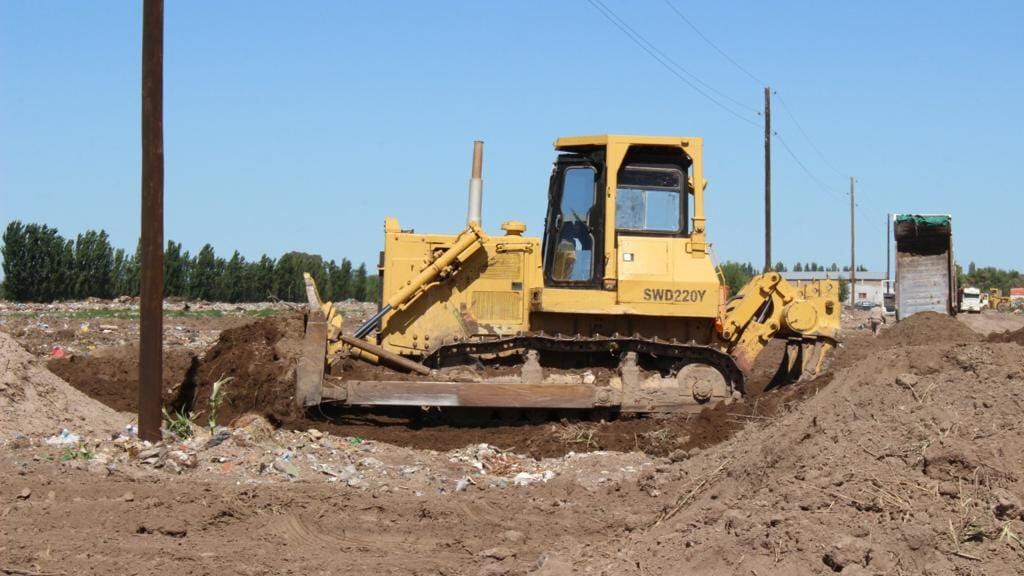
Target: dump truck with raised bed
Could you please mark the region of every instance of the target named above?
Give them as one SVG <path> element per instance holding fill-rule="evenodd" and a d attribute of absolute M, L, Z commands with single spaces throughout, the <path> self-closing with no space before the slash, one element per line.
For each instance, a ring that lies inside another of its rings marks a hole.
<path fill-rule="evenodd" d="M 895 270 L 897 318 L 903 319 L 919 312 L 930 311 L 954 316 L 958 312 L 957 283 L 952 238 L 952 217 L 948 215 L 926 214 L 895 214 L 894 219 L 894 236 L 896 248 Z"/>
<path fill-rule="evenodd" d="M 296 402 L 303 407 L 330 401 L 355 405 L 584 409 L 608 409 L 629 412 L 683 411 L 742 395 L 757 356 L 773 338 L 785 341 L 785 355 L 773 382 L 780 383 L 819 373 L 837 342 L 839 327 L 839 287 L 835 280 L 816 281 L 797 288 L 773 272 L 757 276 L 730 299 L 708 243 L 702 138 L 601 135 L 558 139 L 548 192 L 548 208 L 542 238 L 524 236 L 525 224 L 506 220 L 501 235 L 489 235 L 480 227 L 482 142 L 475 143 L 467 226 L 460 234 L 425 234 L 403 229 L 395 218 L 385 219 L 384 245 L 379 268 L 382 291 L 379 311 L 351 334 L 336 308 L 320 299 L 313 278 L 306 276 L 309 305 L 303 356 L 297 371 Z M 380 364 L 388 369 L 361 369 L 366 364 Z"/>

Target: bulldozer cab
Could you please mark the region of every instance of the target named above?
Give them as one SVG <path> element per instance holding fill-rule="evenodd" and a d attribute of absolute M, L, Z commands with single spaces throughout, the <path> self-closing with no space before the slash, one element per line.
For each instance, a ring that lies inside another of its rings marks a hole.
<path fill-rule="evenodd" d="M 615 290 L 620 280 L 618 269 L 635 264 L 640 253 L 621 250 L 628 239 L 643 239 L 645 245 L 663 254 L 657 259 L 664 263 L 672 239 L 689 239 L 688 248 L 703 256 L 702 188 L 693 184 L 700 181 L 700 140 L 660 137 L 597 136 L 559 139 L 554 146 L 561 152 L 554 164 L 549 186 L 549 201 L 543 242 L 544 280 L 545 287 Z M 669 282 L 671 278 L 658 278 L 657 262 L 652 262 L 653 268 L 647 271 L 653 280 Z M 697 243 L 692 242 L 693 231 L 701 232 Z"/>

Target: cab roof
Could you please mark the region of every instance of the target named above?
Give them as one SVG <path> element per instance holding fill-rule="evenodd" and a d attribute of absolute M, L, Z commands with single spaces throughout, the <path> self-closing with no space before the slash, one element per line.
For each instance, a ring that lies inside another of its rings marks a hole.
<path fill-rule="evenodd" d="M 573 151 L 598 147 L 607 147 L 614 144 L 627 145 L 669 146 L 686 148 L 693 144 L 698 145 L 702 143 L 702 138 L 696 137 L 669 136 L 620 135 L 607 134 L 603 135 L 575 136 L 558 138 L 554 144 L 555 149 L 561 151 Z"/>

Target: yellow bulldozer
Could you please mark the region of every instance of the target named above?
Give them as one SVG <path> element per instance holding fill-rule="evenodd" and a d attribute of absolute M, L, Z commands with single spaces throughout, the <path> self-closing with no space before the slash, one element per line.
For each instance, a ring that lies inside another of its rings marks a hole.
<path fill-rule="evenodd" d="M 987 305 L 990 309 L 1002 312 L 1010 311 L 1012 306 L 1012 301 L 1010 297 L 1004 296 L 1000 288 L 990 288 L 988 294 L 987 301 Z"/>
<path fill-rule="evenodd" d="M 819 373 L 837 342 L 839 327 L 839 287 L 835 280 L 815 281 L 796 287 L 774 272 L 757 276 L 730 299 L 708 243 L 704 204 L 703 142 L 702 138 L 602 135 L 560 138 L 550 180 L 543 238 L 525 236 L 525 224 L 512 220 L 502 223 L 502 235 L 490 235 L 480 227 L 482 142 L 474 143 L 467 227 L 458 234 L 425 234 L 403 229 L 395 218 L 386 218 L 380 266 L 381 295 L 379 311 L 353 331 L 345 329 L 343 318 L 331 302 L 322 302 L 310 275 L 305 277 L 309 303 L 302 356 L 296 377 L 296 401 L 301 407 L 330 402 L 354 405 L 612 410 L 626 412 L 681 412 L 742 395 L 758 355 L 773 338 L 785 341 L 785 354 L 773 381 L 784 383 Z M 360 369 L 366 363 L 382 368 Z"/>

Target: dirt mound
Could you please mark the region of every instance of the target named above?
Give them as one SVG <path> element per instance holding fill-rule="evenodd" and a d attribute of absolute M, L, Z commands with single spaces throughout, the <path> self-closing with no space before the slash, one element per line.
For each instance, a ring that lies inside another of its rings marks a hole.
<path fill-rule="evenodd" d="M 55 375 L 37 364 L 32 355 L 26 351 L 9 335 L 0 331 L 0 442 L 11 441 L 17 433 L 28 436 L 57 434 L 63 427 L 80 434 L 107 433 L 117 430 L 126 423 L 126 419 L 112 410 L 82 394 Z"/>
<path fill-rule="evenodd" d="M 1000 333 L 991 333 L 986 339 L 987 342 L 1000 343 L 1015 343 L 1020 345 L 1024 345 L 1024 328 L 1023 328 L 1012 331 L 1007 331 Z"/>
<path fill-rule="evenodd" d="M 933 312 L 921 312 L 913 315 L 896 323 L 893 327 L 883 331 L 879 337 L 879 341 L 887 346 L 918 346 L 938 344 L 978 342 L 981 336 L 953 317 Z"/>
<path fill-rule="evenodd" d="M 214 382 L 224 378 L 233 378 L 225 386 L 226 393 L 218 409 L 218 422 L 227 423 L 248 412 L 261 413 L 276 424 L 293 425 L 303 417 L 294 405 L 295 368 L 300 354 L 303 334 L 303 319 L 300 314 L 260 319 L 253 323 L 223 331 L 218 340 L 206 353 L 198 367 L 194 392 L 190 403 L 200 420 L 205 422 L 209 409 L 209 400 Z"/>
<path fill-rule="evenodd" d="M 121 347 L 99 348 L 91 355 L 73 355 L 59 359 L 51 359 L 47 365 L 50 370 L 84 393 L 116 410 L 126 412 L 137 412 L 138 386 L 138 345 L 120 346 Z M 162 388 L 163 405 L 177 408 L 177 400 L 182 388 L 190 388 L 198 362 L 193 352 L 183 347 L 167 347 L 164 352 Z"/>
<path fill-rule="evenodd" d="M 614 573 L 799 574 L 839 572 L 854 574 L 933 573 L 1016 573 L 1024 556 L 1024 546 L 1017 535 L 1024 530 L 1024 431 L 1019 425 L 1024 396 L 1019 350 L 1015 345 L 971 343 L 889 348 L 863 359 L 836 373 L 833 382 L 777 420 L 746 428 L 735 437 L 680 464 L 664 467 L 645 482 L 669 496 L 661 512 L 603 547 L 556 551 L 580 564 Z M 927 317 L 909 324 L 903 337 L 914 343 L 922 327 L 953 326 Z"/>

